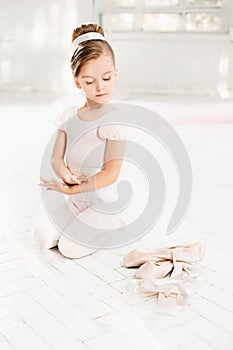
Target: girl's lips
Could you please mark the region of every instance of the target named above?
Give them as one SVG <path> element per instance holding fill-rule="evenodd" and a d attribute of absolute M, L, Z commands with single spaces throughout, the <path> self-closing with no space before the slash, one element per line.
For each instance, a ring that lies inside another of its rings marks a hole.
<path fill-rule="evenodd" d="M 96 95 L 96 97 L 101 97 L 107 95 L 107 93 L 103 94 Z"/>

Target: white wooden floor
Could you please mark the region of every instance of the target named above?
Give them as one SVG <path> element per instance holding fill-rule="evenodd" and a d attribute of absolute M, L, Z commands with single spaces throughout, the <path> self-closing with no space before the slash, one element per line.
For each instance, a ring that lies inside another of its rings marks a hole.
<path fill-rule="evenodd" d="M 65 258 L 55 249 L 41 253 L 32 239 L 31 232 L 33 216 L 40 201 L 38 185 L 40 161 L 46 142 L 54 129 L 46 118 L 46 105 L 42 99 L 28 105 L 26 96 L 22 102 L 5 104 L 1 105 L 1 197 L 0 246 L 0 350 L 50 349 L 59 350 L 80 350 L 84 349 L 97 350 L 135 349 L 158 350 L 207 350 L 214 349 L 233 350 L 233 282 L 232 277 L 233 257 L 233 164 L 232 160 L 233 138 L 233 124 L 225 123 L 195 123 L 195 113 L 190 104 L 193 118 L 191 123 L 175 125 L 186 146 L 192 161 L 194 177 L 194 189 L 192 203 L 184 222 L 172 236 L 164 236 L 168 215 L 165 213 L 153 231 L 142 240 L 121 249 L 99 251 L 94 255 L 74 260 Z M 202 276 L 196 293 L 191 297 L 189 306 L 175 316 L 162 314 L 159 310 L 154 299 L 145 300 L 127 292 L 128 283 L 136 270 L 123 268 L 121 264 L 123 255 L 135 247 L 139 248 L 183 241 L 193 241 L 204 237 L 206 244 L 206 257 L 202 264 Z M 172 108 L 164 102 L 163 111 L 172 116 Z M 188 112 L 188 103 L 184 101 L 185 111 Z M 216 110 L 210 103 L 209 107 Z"/>

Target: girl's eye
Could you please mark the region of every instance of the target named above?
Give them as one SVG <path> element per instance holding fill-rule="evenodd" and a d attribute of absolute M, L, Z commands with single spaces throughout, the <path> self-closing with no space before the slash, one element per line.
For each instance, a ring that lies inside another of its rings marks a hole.
<path fill-rule="evenodd" d="M 106 81 L 111 79 L 111 77 L 106 78 L 102 79 Z"/>
<path fill-rule="evenodd" d="M 94 82 L 90 81 L 92 82 L 86 82 L 86 84 L 92 84 Z"/>

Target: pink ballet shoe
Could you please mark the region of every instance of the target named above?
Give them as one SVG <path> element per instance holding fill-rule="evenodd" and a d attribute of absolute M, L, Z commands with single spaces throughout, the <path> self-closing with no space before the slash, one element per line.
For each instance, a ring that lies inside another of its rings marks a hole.
<path fill-rule="evenodd" d="M 204 240 L 188 244 L 174 246 L 169 248 L 172 250 L 172 259 L 181 262 L 187 262 L 189 263 L 198 262 L 202 261 L 205 255 L 205 246 Z"/>
<path fill-rule="evenodd" d="M 125 255 L 123 259 L 124 265 L 126 267 L 137 267 L 149 261 L 157 262 L 169 260 L 171 259 L 171 252 L 166 249 L 156 249 L 151 252 L 145 252 L 134 249 L 126 255 Z"/>
<path fill-rule="evenodd" d="M 166 261 L 162 263 L 155 263 L 151 261 L 149 261 L 140 266 L 136 273 L 135 277 L 137 278 L 144 279 L 157 279 L 162 278 L 166 276 L 170 273 L 173 268 L 173 263 L 169 261 Z"/>
<path fill-rule="evenodd" d="M 189 244 L 177 245 L 160 249 L 154 249 L 149 252 L 143 252 L 135 249 L 130 252 L 123 258 L 125 267 L 136 267 L 140 266 L 136 273 L 134 283 L 134 291 L 144 296 L 156 296 L 159 305 L 164 306 L 187 305 L 188 297 L 191 291 L 194 290 L 195 278 L 198 277 L 196 268 L 194 263 L 200 262 L 203 258 L 205 254 L 205 248 L 204 241 L 200 241 Z"/>
<path fill-rule="evenodd" d="M 190 244 L 178 245 L 173 246 L 165 248 L 157 249 L 153 249 L 152 251 L 146 252 L 140 251 L 136 249 L 133 250 L 126 255 L 125 255 L 123 259 L 125 267 L 137 267 L 149 261 L 153 261 L 155 263 L 162 262 L 167 260 L 174 261 L 172 260 L 187 262 L 199 262 L 204 259 L 205 251 L 205 246 L 204 241 L 195 242 Z"/>

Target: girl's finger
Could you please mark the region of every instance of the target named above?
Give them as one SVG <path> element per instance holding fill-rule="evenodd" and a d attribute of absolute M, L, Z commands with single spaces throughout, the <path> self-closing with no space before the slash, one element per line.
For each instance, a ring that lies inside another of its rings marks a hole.
<path fill-rule="evenodd" d="M 49 182 L 45 183 L 41 183 L 37 185 L 42 186 L 47 187 L 49 184 Z"/>
<path fill-rule="evenodd" d="M 45 182 L 48 182 L 48 180 L 42 177 L 40 177 L 40 181 L 41 180 Z"/>
<path fill-rule="evenodd" d="M 52 185 L 48 186 L 47 185 L 47 190 L 54 190 L 54 186 Z"/>
<path fill-rule="evenodd" d="M 45 184 L 49 182 L 47 181 L 41 180 L 42 182 L 40 183 Z"/>
<path fill-rule="evenodd" d="M 38 184 L 39 186 L 48 187 L 54 186 L 55 185 L 49 182 L 46 183 L 42 184 Z"/>
<path fill-rule="evenodd" d="M 50 182 L 46 182 L 38 184 L 41 186 L 45 186 L 45 187 L 50 185 Z"/>

